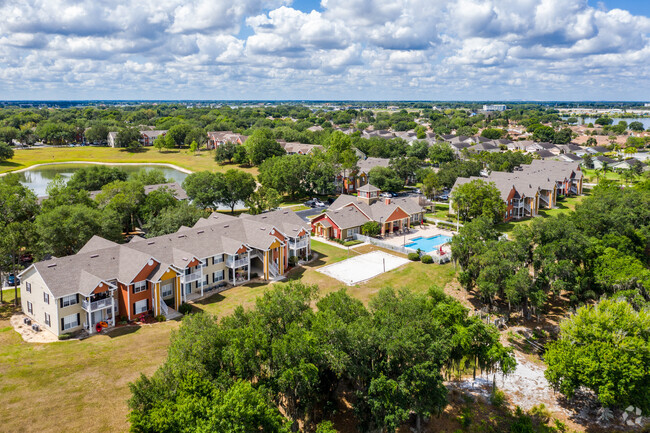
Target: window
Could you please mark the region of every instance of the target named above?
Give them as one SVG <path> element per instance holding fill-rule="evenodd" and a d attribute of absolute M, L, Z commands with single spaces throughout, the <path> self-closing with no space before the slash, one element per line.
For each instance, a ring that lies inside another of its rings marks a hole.
<path fill-rule="evenodd" d="M 31 293 L 31 283 L 27 282 L 26 283 L 26 291 L 29 293 Z"/>
<path fill-rule="evenodd" d="M 27 301 L 27 307 L 28 313 L 33 314 L 33 304 L 31 302 Z"/>
<path fill-rule="evenodd" d="M 134 285 L 133 292 L 134 294 L 145 291 L 147 288 L 147 286 L 146 281 L 139 281 L 141 282 L 136 282 Z"/>
<path fill-rule="evenodd" d="M 76 294 L 74 295 L 64 296 L 61 300 L 61 307 L 65 307 L 77 304 L 78 302 L 77 296 Z"/>
<path fill-rule="evenodd" d="M 139 301 L 134 304 L 134 312 L 136 315 L 147 312 L 148 310 L 148 299 L 144 299 L 144 300 Z"/>
<path fill-rule="evenodd" d="M 184 284 L 185 290 L 185 294 L 190 294 L 191 292 L 191 287 L 192 283 L 186 283 Z"/>
<path fill-rule="evenodd" d="M 43 294 L 44 302 L 47 304 L 49 304 L 49 294 L 45 292 Z"/>
<path fill-rule="evenodd" d="M 62 320 L 62 328 L 63 330 L 67 330 L 79 326 L 79 319 L 78 314 L 73 314 L 71 315 L 65 316 Z"/>
<path fill-rule="evenodd" d="M 47 313 L 44 314 L 45 319 L 45 323 L 47 326 L 51 326 L 51 322 L 50 315 Z"/>
<path fill-rule="evenodd" d="M 204 267 L 208 266 L 208 262 L 209 260 L 207 257 L 205 260 L 204 258 L 203 265 Z"/>
<path fill-rule="evenodd" d="M 173 292 L 173 283 L 169 283 L 167 284 L 162 286 L 161 293 L 162 291 L 162 298 L 172 296 Z"/>
<path fill-rule="evenodd" d="M 216 282 L 218 282 L 224 280 L 224 271 L 222 270 L 218 271 L 213 273 L 213 283 Z"/>
<path fill-rule="evenodd" d="M 212 258 L 212 262 L 213 266 L 215 264 L 222 263 L 224 261 L 223 258 L 223 254 L 217 256 L 215 256 Z"/>

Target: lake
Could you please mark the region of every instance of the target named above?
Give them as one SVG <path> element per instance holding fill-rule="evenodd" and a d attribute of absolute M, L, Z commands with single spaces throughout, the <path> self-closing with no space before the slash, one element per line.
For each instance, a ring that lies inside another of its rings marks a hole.
<path fill-rule="evenodd" d="M 650 129 L 650 118 L 616 118 L 612 117 L 613 121 L 613 125 L 617 125 L 619 121 L 624 120 L 629 124 L 636 121 L 640 122 L 644 125 L 644 129 Z M 585 117 L 583 123 L 581 117 L 575 116 L 578 120 L 578 124 L 585 124 L 594 123 L 595 126 L 596 117 Z M 563 116 L 564 120 L 568 118 L 568 116 Z"/>
<path fill-rule="evenodd" d="M 16 174 L 20 177 L 20 182 L 32 190 L 38 196 L 42 196 L 46 195 L 47 186 L 54 178 L 58 174 L 65 180 L 70 179 L 74 172 L 82 168 L 96 165 L 94 164 L 79 164 L 61 163 L 41 166 L 32 168 Z M 188 174 L 170 167 L 144 164 L 120 165 L 105 164 L 109 166 L 119 168 L 130 174 L 135 173 L 142 169 L 147 170 L 157 169 L 162 171 L 166 178 L 182 183 Z"/>
<path fill-rule="evenodd" d="M 74 172 L 82 168 L 97 165 L 93 164 L 58 163 L 31 168 L 22 172 L 16 173 L 20 178 L 20 182 L 32 190 L 38 197 L 47 195 L 46 189 L 48 185 L 58 173 L 66 181 L 71 178 Z M 171 167 L 148 164 L 131 164 L 127 165 L 111 164 L 104 164 L 108 166 L 120 168 L 129 174 L 135 173 L 143 169 L 147 171 L 155 169 L 162 171 L 165 177 L 181 184 L 188 175 L 188 174 Z M 240 210 L 245 209 L 245 204 L 240 202 L 235 206 L 235 210 Z M 230 210 L 230 207 L 219 206 L 217 210 Z"/>

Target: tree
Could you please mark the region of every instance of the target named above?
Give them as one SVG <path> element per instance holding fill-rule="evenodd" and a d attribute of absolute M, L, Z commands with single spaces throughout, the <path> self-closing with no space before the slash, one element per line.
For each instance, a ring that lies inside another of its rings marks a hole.
<path fill-rule="evenodd" d="M 481 136 L 493 140 L 502 138 L 508 133 L 505 130 L 496 128 L 486 128 L 481 132 Z"/>
<path fill-rule="evenodd" d="M 179 203 L 173 191 L 166 187 L 162 187 L 153 191 L 146 195 L 141 205 L 138 210 L 139 215 L 143 221 L 149 221 L 161 213 L 166 208 L 175 206 Z"/>
<path fill-rule="evenodd" d="M 166 148 L 166 141 L 165 136 L 161 135 L 158 135 L 154 140 L 153 145 L 153 147 L 157 149 L 160 152 L 162 152 L 162 149 Z"/>
<path fill-rule="evenodd" d="M 420 168 L 420 162 L 417 158 L 413 157 L 398 157 L 390 160 L 389 165 L 402 180 L 403 178 L 403 185 L 408 184 L 409 179 L 414 176 L 416 171 Z"/>
<path fill-rule="evenodd" d="M 429 142 L 422 140 L 416 140 L 411 143 L 411 145 L 407 151 L 407 156 L 416 158 L 422 161 L 428 158 L 429 150 Z"/>
<path fill-rule="evenodd" d="M 257 129 L 247 139 L 244 145 L 250 165 L 259 165 L 266 160 L 274 156 L 280 156 L 286 154 L 285 150 L 275 140 L 269 130 L 265 129 Z"/>
<path fill-rule="evenodd" d="M 13 148 L 8 145 L 8 144 L 4 142 L 0 142 L 0 162 L 3 162 L 13 158 L 14 156 L 14 152 Z"/>
<path fill-rule="evenodd" d="M 265 186 L 274 189 L 280 193 L 288 194 L 292 198 L 307 194 L 311 188 L 307 180 L 311 166 L 311 161 L 309 156 L 303 155 L 285 155 L 287 156 L 275 157 L 266 160 L 260 165 L 258 178 L 260 183 Z M 331 182 L 333 178 L 328 179 Z"/>
<path fill-rule="evenodd" d="M 203 209 L 216 208 L 219 202 L 220 192 L 222 188 L 223 177 L 209 171 L 193 172 L 187 176 L 182 185 L 193 204 Z"/>
<path fill-rule="evenodd" d="M 643 123 L 638 121 L 634 121 L 629 124 L 629 129 L 636 132 L 642 132 L 644 129 Z"/>
<path fill-rule="evenodd" d="M 110 167 L 103 165 L 94 165 L 90 167 L 83 167 L 75 171 L 71 178 L 67 183 L 68 187 L 79 190 L 94 191 L 99 190 L 105 185 L 115 181 L 124 181 L 128 178 L 128 174 L 122 169 L 115 167 Z"/>
<path fill-rule="evenodd" d="M 237 148 L 241 145 L 237 145 L 239 144 L 228 141 L 223 144 L 216 147 L 215 152 L 215 161 L 219 163 L 230 162 L 235 162 L 233 161 Z"/>
<path fill-rule="evenodd" d="M 229 169 L 224 175 L 224 180 L 221 184 L 223 188 L 217 201 L 231 208 L 231 213 L 234 213 L 234 208 L 238 203 L 247 201 L 256 189 L 256 183 L 254 177 L 249 173 L 234 169 Z"/>
<path fill-rule="evenodd" d="M 585 144 L 588 146 L 593 146 L 597 145 L 597 140 L 593 137 L 589 137 L 586 142 Z"/>
<path fill-rule="evenodd" d="M 543 142 L 552 142 L 555 137 L 555 131 L 552 127 L 548 126 L 540 125 L 533 132 L 532 140 L 536 141 Z"/>
<path fill-rule="evenodd" d="M 165 177 L 164 173 L 161 169 L 155 168 L 153 169 L 141 169 L 134 173 L 129 176 L 129 180 L 134 180 L 139 182 L 145 185 L 153 185 L 169 183 L 173 181 Z"/>
<path fill-rule="evenodd" d="M 244 203 L 248 207 L 249 213 L 254 215 L 277 208 L 282 202 L 282 197 L 276 190 L 262 185 L 257 188 Z"/>
<path fill-rule="evenodd" d="M 368 179 L 369 183 L 384 191 L 401 191 L 405 183 L 403 181 L 392 168 L 379 166 L 376 166 L 371 169 L 368 174 Z"/>
<path fill-rule="evenodd" d="M 501 196 L 499 191 L 493 183 L 487 183 L 479 178 L 470 182 L 456 187 L 452 194 L 452 205 L 455 210 L 464 221 L 480 216 L 485 216 L 491 219 L 495 223 L 503 221 L 505 214 L 506 206 Z"/>
<path fill-rule="evenodd" d="M 17 138 L 20 131 L 16 128 L 8 126 L 9 127 L 0 127 L 0 143 L 4 142 L 10 145 L 12 144 L 13 140 Z"/>
<path fill-rule="evenodd" d="M 93 125 L 85 131 L 86 140 L 92 143 L 97 143 L 106 142 L 108 137 L 109 129 L 104 123 L 98 123 Z"/>
<path fill-rule="evenodd" d="M 140 132 L 137 128 L 131 127 L 126 127 L 128 128 L 123 128 L 118 131 L 115 141 L 117 146 L 126 148 L 131 149 L 135 149 L 141 146 L 140 140 L 141 136 Z"/>
<path fill-rule="evenodd" d="M 136 181 L 115 181 L 103 186 L 101 191 L 96 197 L 96 201 L 101 209 L 107 211 L 113 211 L 122 222 L 123 226 L 125 232 L 129 232 L 136 227 L 136 221 L 138 214 L 138 210 L 145 197 L 144 188 L 140 182 Z"/>
<path fill-rule="evenodd" d="M 442 185 L 438 176 L 436 172 L 430 171 L 422 181 L 422 191 L 426 197 L 430 198 L 434 198 L 438 194 L 441 189 L 442 191 Z"/>
<path fill-rule="evenodd" d="M 158 214 L 147 220 L 143 227 L 146 232 L 146 237 L 154 237 L 177 232 L 181 226 L 192 227 L 201 218 L 207 216 L 207 212 L 185 201 L 181 201 L 174 205 L 161 208 Z"/>
<path fill-rule="evenodd" d="M 192 129 L 190 125 L 184 124 L 178 124 L 169 128 L 166 135 L 166 141 L 169 146 L 172 142 L 174 146 L 181 147 L 185 142 L 186 136 L 190 133 Z"/>
<path fill-rule="evenodd" d="M 195 141 L 192 141 L 190 144 L 190 152 L 195 153 L 197 152 L 199 144 Z"/>
<path fill-rule="evenodd" d="M 594 306 L 580 307 L 575 314 L 563 320 L 560 325 L 560 338 L 547 346 L 545 357 L 548 367 L 544 374 L 551 384 L 562 393 L 571 398 L 579 387 L 583 386 L 593 391 L 603 405 L 624 407 L 631 405 L 638 407 L 644 412 L 650 411 L 650 382 L 647 377 L 650 367 L 650 338 L 647 331 L 650 327 L 650 314 L 647 310 L 635 311 L 626 300 L 603 300 Z"/>
<path fill-rule="evenodd" d="M 559 131 L 555 133 L 554 137 L 552 142 L 556 144 L 566 144 L 570 142 L 572 138 L 572 132 L 570 128 L 564 128 Z"/>
<path fill-rule="evenodd" d="M 453 161 L 455 159 L 455 155 L 453 149 L 446 143 L 442 142 L 438 142 L 430 146 L 428 155 L 430 160 L 434 163 L 441 163 Z"/>
<path fill-rule="evenodd" d="M 474 161 L 454 160 L 441 165 L 439 170 L 437 173 L 441 184 L 446 188 L 452 188 L 458 177 L 463 177 L 465 178 L 475 176 L 479 176 L 483 166 L 479 161 Z"/>
<path fill-rule="evenodd" d="M 55 256 L 65 256 L 75 254 L 92 236 L 97 235 L 113 241 L 119 241 L 121 237 L 122 226 L 117 215 L 111 211 L 107 210 L 101 211 L 82 204 L 61 205 L 38 215 L 35 222 L 35 229 L 38 236 L 41 255 L 49 253 Z"/>
<path fill-rule="evenodd" d="M 378 223 L 374 221 L 368 221 L 361 226 L 361 231 L 363 235 L 373 237 L 379 235 L 379 234 L 381 230 L 379 223 Z"/>
<path fill-rule="evenodd" d="M 67 142 L 72 141 L 75 137 L 75 132 L 73 126 L 63 122 L 56 122 L 46 121 L 38 124 L 35 132 L 38 137 L 47 143 L 57 145 L 62 145 Z"/>
<path fill-rule="evenodd" d="M 19 265 L 19 259 L 22 254 L 27 251 L 33 250 L 35 239 L 33 235 L 33 222 L 28 221 L 12 222 L 4 226 L 0 227 L 0 270 L 10 270 L 14 275 L 18 275 Z M 18 307 L 18 282 L 16 278 L 14 281 L 14 306 Z M 2 302 L 2 297 L 0 297 L 0 305 Z"/>
<path fill-rule="evenodd" d="M 603 126 L 610 125 L 613 123 L 613 119 L 609 117 L 605 116 L 604 117 L 600 117 L 594 122 L 595 124 Z"/>
<path fill-rule="evenodd" d="M 96 207 L 95 202 L 91 199 L 88 191 L 72 188 L 66 185 L 65 181 L 58 173 L 48 185 L 46 190 L 48 198 L 41 202 L 41 211 L 48 211 L 58 206 L 65 205 L 82 204 L 91 207 Z"/>

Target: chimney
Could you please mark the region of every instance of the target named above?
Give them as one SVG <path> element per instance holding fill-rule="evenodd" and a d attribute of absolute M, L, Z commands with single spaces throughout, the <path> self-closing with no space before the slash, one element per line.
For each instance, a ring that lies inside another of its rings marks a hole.
<path fill-rule="evenodd" d="M 391 203 L 391 199 L 390 197 L 386 197 L 385 196 L 384 201 L 386 205 L 390 205 Z"/>

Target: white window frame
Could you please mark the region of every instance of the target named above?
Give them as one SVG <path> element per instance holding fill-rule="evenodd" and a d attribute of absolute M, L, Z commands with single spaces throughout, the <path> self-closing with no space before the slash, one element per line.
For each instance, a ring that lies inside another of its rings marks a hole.
<path fill-rule="evenodd" d="M 28 313 L 33 314 L 33 304 L 29 301 L 27 301 L 27 309 Z"/>
<path fill-rule="evenodd" d="M 67 295 L 69 296 L 64 296 L 62 299 L 62 306 L 65 307 L 71 306 L 77 304 L 77 296 L 75 295 Z"/>
<path fill-rule="evenodd" d="M 161 295 L 163 298 L 168 297 L 173 295 L 173 283 L 171 283 L 161 286 Z M 169 290 L 167 293 L 166 289 L 169 288 Z"/>
<path fill-rule="evenodd" d="M 138 282 L 134 282 L 133 293 L 136 294 L 144 291 L 148 289 L 147 288 L 146 280 Z"/>
<path fill-rule="evenodd" d="M 77 320 L 77 313 L 66 316 L 63 317 L 63 331 L 73 328 L 80 326 Z"/>
<path fill-rule="evenodd" d="M 220 282 L 224 280 L 225 278 L 225 273 L 223 269 L 218 271 L 213 272 L 213 283 Z M 217 278 L 217 276 L 219 273 L 221 277 Z"/>
<path fill-rule="evenodd" d="M 43 292 L 43 298 L 45 303 L 48 304 L 49 304 L 49 294 L 47 292 Z"/>
<path fill-rule="evenodd" d="M 45 319 L 45 323 L 47 326 L 51 326 L 51 316 L 46 311 L 44 314 Z"/>
<path fill-rule="evenodd" d="M 213 261 L 213 265 L 221 263 L 224 261 L 223 254 L 221 254 L 217 256 L 213 256 L 212 261 Z"/>
<path fill-rule="evenodd" d="M 138 314 L 146 313 L 148 310 L 148 306 L 147 299 L 145 299 L 135 302 L 135 315 L 140 315 Z M 139 310 L 138 307 L 140 306 L 144 306 L 144 310 Z"/>
<path fill-rule="evenodd" d="M 31 293 L 31 284 L 30 282 L 26 282 L 26 291 L 29 293 Z"/>

